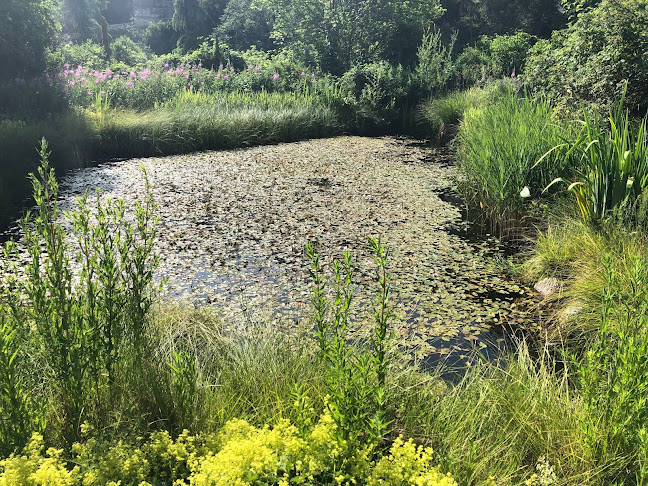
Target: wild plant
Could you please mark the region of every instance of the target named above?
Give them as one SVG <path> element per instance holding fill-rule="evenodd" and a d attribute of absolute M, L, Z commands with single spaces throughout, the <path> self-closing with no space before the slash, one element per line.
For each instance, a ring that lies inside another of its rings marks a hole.
<path fill-rule="evenodd" d="M 542 195 L 544 189 L 557 177 L 563 177 L 571 172 L 571 159 L 548 150 L 563 142 L 569 135 L 569 127 L 557 126 L 553 119 L 551 107 L 545 102 L 521 97 L 510 91 L 498 101 L 489 105 L 466 110 L 461 126 L 458 151 L 461 173 L 460 188 L 470 206 L 478 211 L 489 226 L 491 233 L 506 236 L 519 224 L 526 211 L 530 198 L 535 199 Z M 547 160 L 541 165 L 536 163 L 544 154 Z"/>
<path fill-rule="evenodd" d="M 70 442 L 77 438 L 80 424 L 93 413 L 105 413 L 114 405 L 116 371 L 127 359 L 142 365 L 145 349 L 144 341 L 146 316 L 152 304 L 155 293 L 153 273 L 159 261 L 154 252 L 154 205 L 147 186 L 147 202 L 137 204 L 134 224 L 127 219 L 123 202 L 103 201 L 98 193 L 95 214 L 89 210 L 87 193 L 78 199 L 78 208 L 62 214 L 57 203 L 59 187 L 48 161 L 47 143 L 43 140 L 41 147 L 41 165 L 36 176 L 31 177 L 36 205 L 35 213 L 28 213 L 22 223 L 28 261 L 23 282 L 17 280 L 20 312 L 13 313 L 22 320 L 21 325 L 36 344 L 48 366 L 50 383 L 59 391 L 64 417 L 66 439 Z M 69 234 L 61 223 L 65 215 L 72 224 Z"/>
<path fill-rule="evenodd" d="M 648 361 L 648 296 L 646 284 L 648 279 L 648 266 L 638 255 L 629 262 L 632 284 L 632 295 L 620 299 L 618 276 L 607 254 L 605 258 L 606 285 L 600 329 L 590 348 L 582 360 L 576 362 L 583 400 L 588 413 L 583 424 L 584 433 L 599 464 L 612 464 L 616 461 L 621 461 L 607 474 L 635 474 L 637 484 L 646 484 L 648 479 Z"/>
<path fill-rule="evenodd" d="M 648 137 L 645 119 L 635 126 L 629 118 L 628 110 L 624 110 L 624 95 L 608 117 L 609 129 L 598 119 L 591 119 L 583 109 L 584 118 L 579 136 L 573 144 L 559 144 L 549 151 L 538 161 L 537 165 L 552 152 L 557 151 L 566 157 L 575 156 L 580 162 L 580 167 L 576 182 L 571 182 L 557 177 L 547 188 L 558 182 L 565 182 L 569 184 L 568 189 L 574 195 L 583 220 L 588 223 L 598 223 L 614 210 L 634 203 L 648 183 Z"/>
<path fill-rule="evenodd" d="M 389 402 L 386 382 L 390 358 L 390 347 L 389 324 L 394 315 L 390 302 L 391 288 L 389 275 L 387 271 L 389 252 L 380 239 L 370 239 L 369 245 L 377 268 L 376 272 L 379 288 L 374 300 L 373 314 L 375 327 L 368 343 L 361 343 L 354 346 L 349 344 L 348 331 L 354 293 L 353 278 L 355 267 L 351 254 L 346 252 L 342 261 L 333 261 L 334 286 L 331 299 L 326 296 L 326 286 L 319 257 L 310 244 L 306 246 L 307 255 L 311 262 L 310 273 L 314 283 L 312 292 L 313 318 L 315 333 L 323 360 L 328 366 L 327 377 L 328 405 L 332 418 L 336 421 L 341 440 L 361 441 L 375 447 L 379 447 L 389 431 Z"/>
<path fill-rule="evenodd" d="M 41 408 L 37 407 L 30 393 L 20 369 L 23 349 L 22 338 L 8 309 L 0 305 L 0 383 L 3 383 L 0 387 L 0 453 L 6 455 L 25 445 L 34 431 L 41 431 L 45 426 Z"/>
<path fill-rule="evenodd" d="M 453 74 L 454 66 L 452 55 L 457 36 L 457 32 L 453 33 L 449 45 L 443 45 L 440 30 L 430 30 L 424 33 L 423 38 L 417 52 L 417 65 L 415 69 L 415 76 L 424 93 L 421 94 L 429 96 L 445 90 Z"/>

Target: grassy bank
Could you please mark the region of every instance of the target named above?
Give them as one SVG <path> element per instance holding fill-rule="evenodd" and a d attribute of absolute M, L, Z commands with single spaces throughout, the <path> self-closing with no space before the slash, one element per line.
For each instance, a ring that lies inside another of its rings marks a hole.
<path fill-rule="evenodd" d="M 330 136 L 341 133 L 343 127 L 334 110 L 309 97 L 289 94 L 285 95 L 246 95 L 234 94 L 218 96 L 204 96 L 187 94 L 166 103 L 155 110 L 140 112 L 121 110 L 111 110 L 98 116 L 96 124 L 97 138 L 95 152 L 104 157 L 134 157 L 176 154 L 204 150 L 228 149 L 263 144 L 269 144 Z"/>

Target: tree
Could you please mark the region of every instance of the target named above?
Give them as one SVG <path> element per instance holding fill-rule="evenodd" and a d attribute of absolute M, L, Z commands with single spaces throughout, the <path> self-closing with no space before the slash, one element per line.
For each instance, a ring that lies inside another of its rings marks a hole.
<path fill-rule="evenodd" d="M 102 14 L 102 10 L 104 6 L 103 0 L 63 0 L 62 4 L 63 14 L 62 16 L 64 31 L 70 34 L 74 41 L 81 43 L 90 40 L 96 43 L 105 43 L 103 24 L 106 22 Z"/>
<path fill-rule="evenodd" d="M 19 76 L 38 73 L 44 70 L 46 49 L 53 45 L 57 35 L 60 31 L 60 26 L 56 21 L 56 9 L 51 0 L 1 0 L 0 5 L 0 16 L 3 20 L 0 24 L 0 63 L 3 67 L 3 74 L 10 76 Z"/>
<path fill-rule="evenodd" d="M 526 69 L 526 76 L 535 89 L 542 92 L 555 102 L 578 105 L 582 100 L 604 109 L 611 107 L 616 99 L 620 98 L 627 86 L 627 106 L 632 106 L 643 115 L 648 107 L 648 37 L 648 0 L 602 0 L 599 5 L 580 14 L 574 23 L 564 30 L 555 32 L 550 41 L 541 41 L 532 48 Z"/>
<path fill-rule="evenodd" d="M 174 12 L 172 20 L 172 26 L 181 35 L 178 41 L 178 47 L 186 52 L 194 49 L 198 47 L 199 43 L 197 38 L 203 33 L 206 21 L 206 14 L 201 5 L 199 0 L 175 0 L 174 7 Z"/>
<path fill-rule="evenodd" d="M 566 18 L 561 11 L 560 0 L 529 0 L 521 1 L 499 0 L 443 0 L 443 5 L 446 9 L 446 14 L 439 20 L 447 34 L 455 31 L 459 32 L 458 42 L 460 46 L 476 43 L 482 35 L 493 36 L 499 34 L 514 34 L 520 30 L 541 38 L 548 38 L 554 30 L 565 26 Z"/>
<path fill-rule="evenodd" d="M 272 49 L 274 45 L 270 37 L 271 33 L 272 17 L 267 8 L 262 4 L 252 5 L 253 0 L 230 0 L 221 18 L 221 22 L 216 31 L 219 39 L 235 50 L 246 50 L 253 46 L 262 50 Z"/>
<path fill-rule="evenodd" d="M 600 4 L 601 0 L 561 0 L 562 5 L 570 19 L 571 20 L 575 20 L 580 14 L 590 10 Z"/>
<path fill-rule="evenodd" d="M 256 4 L 266 7 L 274 17 L 272 36 L 279 44 L 297 51 L 308 62 L 321 65 L 323 69 L 338 75 L 357 64 L 392 57 L 405 57 L 405 53 L 397 46 L 404 34 L 416 37 L 415 45 L 419 42 L 425 29 L 431 27 L 433 21 L 439 17 L 443 11 L 438 0 L 299 0 L 256 0 Z M 414 57 L 416 47 L 410 45 Z"/>

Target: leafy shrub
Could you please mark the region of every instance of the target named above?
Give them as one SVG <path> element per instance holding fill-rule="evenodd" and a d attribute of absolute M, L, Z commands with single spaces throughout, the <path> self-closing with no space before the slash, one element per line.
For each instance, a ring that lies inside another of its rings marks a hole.
<path fill-rule="evenodd" d="M 355 116 L 355 125 L 361 133 L 374 132 L 382 132 L 402 124 L 409 111 L 415 104 L 418 99 L 417 85 L 413 82 L 411 72 L 401 66 L 393 66 L 386 62 L 378 62 L 352 68 L 340 78 L 341 89 L 348 103 L 352 105 L 352 112 Z"/>
<path fill-rule="evenodd" d="M 529 51 L 536 39 L 531 35 L 525 32 L 519 32 L 513 35 L 499 35 L 489 40 L 489 50 L 495 66 L 496 73 L 507 76 L 512 73 L 522 74 Z"/>
<path fill-rule="evenodd" d="M 44 452 L 43 437 L 35 434 L 21 455 L 13 455 L 0 462 L 0 485 L 26 486 L 31 484 L 84 485 L 89 486 L 111 484 L 142 485 L 164 481 L 175 484 L 216 485 L 271 485 L 308 484 L 315 485 L 338 484 L 456 486 L 456 482 L 432 464 L 432 451 L 399 438 L 394 441 L 387 454 L 374 462 L 368 459 L 364 450 L 348 450 L 350 445 L 337 439 L 335 423 L 326 411 L 302 437 L 294 425 L 285 419 L 272 427 L 257 428 L 240 419 L 229 421 L 217 435 L 191 436 L 185 432 L 174 441 L 166 432 L 157 432 L 142 444 L 126 443 L 103 443 L 93 438 L 73 446 L 73 459 L 69 463 L 63 459 L 61 450 L 51 448 Z M 352 457 L 346 463 L 340 459 Z"/>
<path fill-rule="evenodd" d="M 493 61 L 489 53 L 481 48 L 473 46 L 467 46 L 454 62 L 454 83 L 457 88 L 462 89 L 476 85 L 494 77 L 495 69 L 493 65 Z"/>
<path fill-rule="evenodd" d="M 106 65 L 106 53 L 102 45 L 93 42 L 89 40 L 82 44 L 70 43 L 64 44 L 52 54 L 57 71 L 61 69 L 65 63 L 74 68 L 80 65 L 93 70 L 104 69 Z"/>
<path fill-rule="evenodd" d="M 519 32 L 513 35 L 497 35 L 493 37 L 482 36 L 475 46 L 467 46 L 455 61 L 454 74 L 454 82 L 457 87 L 464 87 L 473 86 L 495 78 L 514 76 L 523 73 L 529 51 L 536 39 L 526 32 Z"/>
<path fill-rule="evenodd" d="M 187 54 L 183 59 L 187 62 L 194 65 L 198 65 L 199 63 L 207 69 L 217 68 L 221 64 L 230 60 L 225 60 L 225 56 L 217 40 L 213 37 L 202 42 L 197 49 Z M 243 62 L 239 62 L 239 71 L 241 63 Z"/>
<path fill-rule="evenodd" d="M 421 91 L 419 97 L 437 95 L 445 90 L 452 76 L 453 68 L 452 53 L 456 37 L 456 33 L 452 38 L 449 45 L 444 46 L 441 41 L 441 31 L 431 31 L 425 33 L 421 43 L 417 51 L 417 64 L 415 70 L 415 77 Z"/>
<path fill-rule="evenodd" d="M 3 0 L 0 4 L 0 16 L 4 19 L 0 31 L 0 63 L 3 67 L 3 78 L 29 76 L 43 72 L 48 48 L 52 47 L 61 29 L 58 19 L 57 6 L 55 2 L 44 0 Z"/>
<path fill-rule="evenodd" d="M 140 46 L 136 44 L 133 40 L 126 36 L 120 36 L 111 43 L 111 56 L 112 60 L 119 62 L 132 67 L 141 65 L 145 63 L 147 59 L 146 54 Z"/>
<path fill-rule="evenodd" d="M 627 99 L 630 107 L 643 115 L 648 107 L 648 59 L 644 54 L 648 49 L 648 38 L 645 34 L 645 26 L 648 22 L 648 3 L 644 0 L 604 0 L 594 8 L 581 14 L 569 28 L 553 33 L 551 40 L 541 41 L 532 48 L 526 71 L 527 79 L 535 89 L 570 109 L 582 100 L 604 110 L 610 109 L 616 100 L 620 99 L 627 81 Z"/>

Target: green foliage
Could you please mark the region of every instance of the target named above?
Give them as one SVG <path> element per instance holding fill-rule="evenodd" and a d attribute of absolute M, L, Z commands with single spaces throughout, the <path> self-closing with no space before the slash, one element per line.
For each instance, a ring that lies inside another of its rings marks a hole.
<path fill-rule="evenodd" d="M 648 22 L 648 3 L 644 0 L 604 0 L 594 8 L 579 15 L 576 21 L 567 29 L 554 33 L 550 41 L 540 41 L 532 50 L 526 70 L 527 79 L 535 89 L 549 97 L 549 99 L 562 105 L 564 109 L 570 109 L 584 101 L 603 111 L 611 109 L 615 101 L 620 99 L 627 83 L 627 105 L 643 115 L 648 107 L 648 60 L 643 54 L 648 48 L 648 37 L 645 33 L 645 26 Z"/>
<path fill-rule="evenodd" d="M 231 420 L 218 435 L 194 436 L 184 433 L 174 440 L 165 432 L 155 433 L 141 445 L 121 442 L 116 444 L 104 443 L 90 437 L 85 443 L 73 444 L 73 466 L 62 458 L 62 451 L 51 448 L 44 452 L 43 437 L 35 434 L 21 455 L 14 455 L 0 462 L 0 485 L 26 486 L 30 484 L 84 485 L 89 486 L 112 484 L 155 484 L 162 480 L 166 483 L 220 486 L 254 484 L 261 485 L 340 484 L 395 485 L 457 486 L 451 476 L 442 473 L 432 462 L 432 450 L 399 438 L 395 441 L 386 455 L 374 462 L 368 460 L 363 450 L 351 451 L 349 444 L 337 442 L 335 431 L 335 424 L 326 411 L 304 437 L 299 436 L 295 427 L 286 420 L 281 421 L 273 427 L 256 428 L 243 420 Z M 348 463 L 340 463 L 340 457 L 353 457 Z"/>
<path fill-rule="evenodd" d="M 271 38 L 272 17 L 268 9 L 264 4 L 255 2 L 251 0 L 229 0 L 216 31 L 217 35 L 220 40 L 234 49 L 239 50 L 246 50 L 252 47 L 263 50 L 269 50 L 274 48 L 274 43 Z"/>
<path fill-rule="evenodd" d="M 558 302 L 559 306 L 548 330 L 551 338 L 561 335 L 564 339 L 575 340 L 581 345 L 595 334 L 601 324 L 601 310 L 605 299 L 608 273 L 614 273 L 615 293 L 629 301 L 633 299 L 632 262 L 638 258 L 645 258 L 648 253 L 645 238 L 639 233 L 632 233 L 612 219 L 605 221 L 596 228 L 581 221 L 575 213 L 572 218 L 566 218 L 549 226 L 548 230 L 539 236 L 532 253 L 522 268 L 523 276 L 530 282 L 536 282 L 543 278 L 556 278 L 561 290 L 550 299 Z M 614 312 L 609 312 L 605 320 L 613 327 Z"/>
<path fill-rule="evenodd" d="M 389 251 L 379 239 L 370 239 L 370 246 L 376 266 L 376 275 L 379 288 L 374 300 L 373 314 L 375 326 L 369 340 L 370 351 L 353 351 L 347 342 L 347 334 L 350 314 L 352 310 L 354 264 L 349 253 L 345 253 L 343 262 L 334 261 L 335 284 L 333 290 L 334 297 L 330 302 L 325 295 L 326 282 L 323 278 L 319 255 L 309 243 L 305 248 L 311 263 L 310 275 L 313 280 L 312 302 L 315 333 L 321 354 L 329 368 L 327 372 L 327 383 L 329 394 L 329 411 L 336 424 L 340 441 L 365 446 L 368 453 L 373 453 L 374 449 L 381 446 L 390 426 L 389 411 L 389 400 L 386 383 L 390 357 L 389 324 L 393 317 L 393 309 L 390 303 L 391 286 L 387 268 Z"/>
<path fill-rule="evenodd" d="M 143 36 L 144 43 L 149 47 L 154 54 L 161 55 L 170 53 L 176 46 L 179 36 L 173 27 L 170 21 L 161 21 L 157 22 L 153 22 L 148 24 L 144 31 Z"/>
<path fill-rule="evenodd" d="M 525 32 L 519 32 L 513 35 L 499 35 L 489 40 L 489 50 L 495 66 L 495 73 L 506 76 L 512 73 L 521 74 L 523 71 L 529 51 L 535 41 L 534 37 Z"/>
<path fill-rule="evenodd" d="M 11 305 L 5 307 L 0 304 L 0 378 L 2 385 L 0 389 L 0 445 L 2 453 L 6 455 L 25 445 L 32 431 L 41 431 L 44 425 L 42 410 L 35 406 L 33 398 L 20 371 L 20 366 L 23 365 L 22 346 L 23 335 L 18 334 L 27 331 L 12 326 Z M 6 254 L 11 253 L 11 246 L 7 245 L 5 250 Z"/>
<path fill-rule="evenodd" d="M 458 31 L 458 43 L 460 47 L 473 44 L 482 36 L 513 35 L 517 32 L 522 31 L 541 38 L 549 37 L 552 31 L 563 26 L 567 20 L 566 16 L 562 14 L 559 2 L 552 0 L 531 0 L 523 2 L 512 2 L 508 0 L 486 0 L 478 1 L 446 0 L 443 4 L 446 12 L 442 19 L 446 27 L 447 32 Z"/>
<path fill-rule="evenodd" d="M 115 61 L 132 67 L 141 65 L 145 63 L 147 59 L 146 54 L 141 47 L 128 37 L 124 36 L 120 36 L 111 43 L 111 59 Z M 82 65 L 86 64 L 80 63 Z"/>
<path fill-rule="evenodd" d="M 90 40 L 89 40 L 81 44 L 73 43 L 67 43 L 62 45 L 50 55 L 50 64 L 57 69 L 64 69 L 64 64 L 68 64 L 73 69 L 80 65 L 95 70 L 105 69 L 107 57 L 104 47 Z"/>
<path fill-rule="evenodd" d="M 172 25 L 174 29 L 184 35 L 198 35 L 202 30 L 203 24 L 205 20 L 205 13 L 199 0 L 174 0 L 174 12 L 172 21 Z"/>
<path fill-rule="evenodd" d="M 355 67 L 345 73 L 340 79 L 340 87 L 345 96 L 345 102 L 350 108 L 348 115 L 355 117 L 353 124 L 360 133 L 381 133 L 404 125 L 410 110 L 418 102 L 418 85 L 413 79 L 411 71 L 401 66 L 393 66 L 384 61 Z"/>
<path fill-rule="evenodd" d="M 537 198 L 554 179 L 568 174 L 573 170 L 570 159 L 559 155 L 554 151 L 547 155 L 546 163 L 540 164 L 535 163 L 553 147 L 561 143 L 569 132 L 554 123 L 551 107 L 545 102 L 533 100 L 508 93 L 501 100 L 488 106 L 465 111 L 459 135 L 460 146 L 458 152 L 462 176 L 461 189 L 468 203 L 485 217 L 493 234 L 505 235 L 518 223 L 525 209 L 525 198 L 522 192 L 526 187 L 531 198 Z"/>
<path fill-rule="evenodd" d="M 226 62 L 225 55 L 222 51 L 221 46 L 216 39 L 212 36 L 203 41 L 196 49 L 185 56 L 185 61 L 193 64 L 194 65 L 202 64 L 206 69 L 218 69 L 218 66 Z"/>
<path fill-rule="evenodd" d="M 499 94 L 495 85 L 490 85 L 483 88 L 472 88 L 468 90 L 455 92 L 439 98 L 433 98 L 421 104 L 418 108 L 416 116 L 416 131 L 440 144 L 448 144 L 458 133 L 459 124 L 463 119 L 465 112 L 470 109 L 479 109 L 491 102 L 497 102 Z"/>
<path fill-rule="evenodd" d="M 648 314 L 648 298 L 645 287 L 648 269 L 642 255 L 636 253 L 628 264 L 632 293 L 628 295 L 621 295 L 616 273 L 608 255 L 603 258 L 606 279 L 603 314 L 598 335 L 578 366 L 578 373 L 585 406 L 588 416 L 583 426 L 587 439 L 600 463 L 609 463 L 618 458 L 624 461 L 611 471 L 609 481 L 620 480 L 624 476 L 636 477 L 636 484 L 644 484 L 648 479 L 648 431 L 645 424 L 648 419 L 648 335 L 646 321 Z M 618 314 L 613 317 L 614 327 L 610 323 L 609 314 Z M 621 478 L 614 478 L 623 470 Z"/>
<path fill-rule="evenodd" d="M 72 34 L 73 39 L 78 43 L 82 43 L 89 40 L 98 43 L 103 43 L 104 39 L 103 27 L 102 26 L 105 22 L 101 11 L 102 7 L 102 0 L 62 0 L 62 4 L 63 22 L 65 30 Z"/>
<path fill-rule="evenodd" d="M 56 37 L 60 31 L 60 26 L 56 20 L 56 6 L 51 0 L 4 0 L 0 5 L 0 16 L 3 20 L 0 24 L 0 63 L 3 67 L 3 75 L 7 77 L 23 76 L 43 72 L 45 64 L 46 49 L 53 46 Z"/>
<path fill-rule="evenodd" d="M 452 53 L 456 37 L 454 34 L 448 46 L 443 45 L 440 31 L 428 31 L 424 35 L 417 52 L 417 62 L 414 74 L 420 86 L 421 96 L 437 96 L 446 89 L 451 78 L 454 67 L 452 59 Z"/>
<path fill-rule="evenodd" d="M 28 258 L 24 269 L 25 279 L 12 281 L 16 293 L 11 307 L 15 309 L 6 325 L 24 332 L 21 337 L 34 346 L 48 368 L 44 377 L 60 396 L 64 435 L 70 442 L 78 436 L 78 428 L 84 417 L 105 413 L 113 405 L 115 374 L 129 352 L 141 359 L 145 357 L 144 336 L 145 318 L 152 303 L 153 273 L 158 261 L 153 252 L 153 206 L 150 196 L 143 205 L 138 203 L 134 222 L 124 220 L 124 203 L 107 201 L 104 205 L 98 197 L 93 222 L 87 204 L 87 194 L 80 198 L 78 208 L 67 214 L 72 224 L 71 237 L 75 247 L 70 242 L 59 220 L 62 216 L 57 205 L 58 187 L 48 163 L 47 144 L 43 141 L 41 152 L 42 165 L 39 169 L 39 177 L 31 176 L 36 206 L 35 216 L 29 212 L 21 224 Z M 79 266 L 77 270 L 72 269 L 75 258 Z M 19 274 L 14 263 L 14 271 Z"/>
<path fill-rule="evenodd" d="M 557 152 L 567 157 L 573 153 L 580 161 L 577 181 L 569 184 L 568 190 L 573 193 L 584 221 L 588 223 L 597 223 L 614 211 L 634 203 L 648 185 L 648 137 L 645 120 L 636 126 L 630 121 L 628 113 L 624 109 L 623 98 L 617 105 L 608 120 L 610 128 L 605 127 L 597 120 L 591 120 L 586 113 L 583 128 L 577 139 L 570 145 L 553 147 Z M 568 182 L 558 178 L 552 184 L 559 181 Z M 537 164 L 545 163 L 542 159 Z"/>
<path fill-rule="evenodd" d="M 464 89 L 481 84 L 495 77 L 495 69 L 492 58 L 489 52 L 482 47 L 468 46 L 461 53 L 454 62 L 454 85 L 459 89 Z"/>
<path fill-rule="evenodd" d="M 171 371 L 171 381 L 175 404 L 174 409 L 178 414 L 173 420 L 179 427 L 179 431 L 185 429 L 193 429 L 191 421 L 197 415 L 195 409 L 199 400 L 198 379 L 195 357 L 191 356 L 187 351 L 182 350 L 171 353 L 171 362 L 166 363 Z"/>
<path fill-rule="evenodd" d="M 575 20 L 580 14 L 589 10 L 601 3 L 601 0 L 561 0 L 562 5 L 571 20 Z"/>
<path fill-rule="evenodd" d="M 468 87 L 481 84 L 494 78 L 509 77 L 514 77 L 523 73 L 529 51 L 537 39 L 528 33 L 520 31 L 512 35 L 496 35 L 492 37 L 482 36 L 474 46 L 467 46 L 458 57 L 455 62 L 454 79 L 456 87 Z"/>
<path fill-rule="evenodd" d="M 329 2 L 321 0 L 309 0 L 298 2 L 287 0 L 257 0 L 260 4 L 265 5 L 274 17 L 272 37 L 280 44 L 301 53 L 307 63 L 319 65 L 322 70 L 338 75 L 342 74 L 354 65 L 373 62 L 385 57 L 389 51 L 398 51 L 398 43 L 402 41 L 402 33 L 404 29 L 411 29 L 415 33 L 411 35 L 418 40 L 426 28 L 430 28 L 432 23 L 442 12 L 439 2 L 435 0 L 418 0 L 405 3 L 389 0 L 374 2 L 366 0 L 356 0 L 341 2 Z"/>

